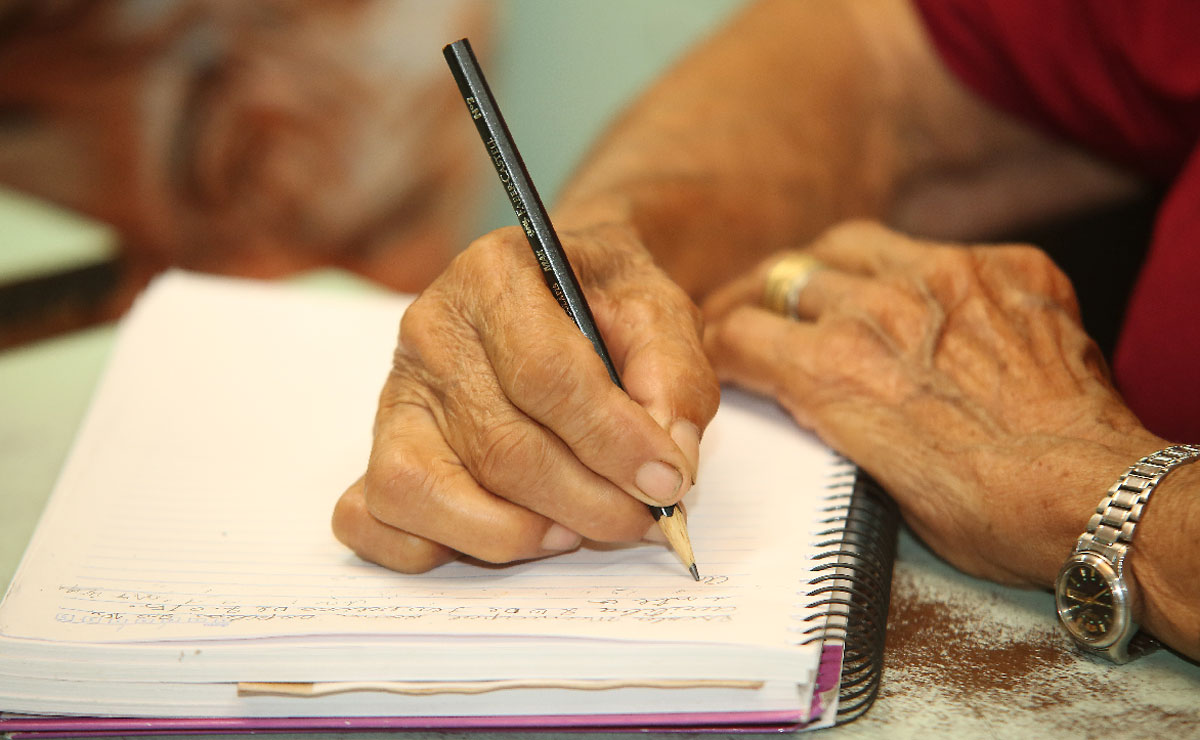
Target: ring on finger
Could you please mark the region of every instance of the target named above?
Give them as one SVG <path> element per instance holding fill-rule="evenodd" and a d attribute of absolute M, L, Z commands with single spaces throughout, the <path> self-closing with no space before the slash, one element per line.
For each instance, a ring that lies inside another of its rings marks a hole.
<path fill-rule="evenodd" d="M 801 293 L 808 284 L 814 274 L 826 266 L 820 261 L 807 253 L 793 252 L 786 255 L 773 264 L 767 272 L 761 304 L 767 309 L 784 317 L 795 319 L 799 318 L 797 311 L 798 300 Z"/>

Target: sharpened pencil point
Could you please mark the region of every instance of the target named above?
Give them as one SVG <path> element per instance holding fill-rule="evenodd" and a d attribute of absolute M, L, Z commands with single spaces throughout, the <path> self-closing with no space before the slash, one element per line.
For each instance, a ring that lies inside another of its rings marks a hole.
<path fill-rule="evenodd" d="M 658 525 L 672 549 L 696 580 L 700 580 L 695 565 L 695 560 L 686 526 L 686 515 L 681 505 L 675 505 L 667 507 L 652 507 L 652 513 L 656 517 Z"/>

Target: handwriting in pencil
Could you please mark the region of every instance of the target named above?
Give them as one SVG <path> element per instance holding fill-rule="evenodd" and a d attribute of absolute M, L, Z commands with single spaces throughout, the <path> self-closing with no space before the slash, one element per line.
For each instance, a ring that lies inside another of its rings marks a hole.
<path fill-rule="evenodd" d="M 173 594 L 61 586 L 62 601 L 55 618 L 58 622 L 99 626 L 193 624 L 218 628 L 242 621 L 301 620 L 324 616 L 355 620 L 431 621 L 565 621 L 653 623 L 691 621 L 729 621 L 738 611 L 728 594 L 681 593 L 677 595 L 649 597 L 623 589 L 587 600 L 580 606 L 560 607 L 526 597 L 510 597 L 499 602 L 449 606 L 404 602 L 395 597 L 383 599 L 384 603 L 368 604 L 365 599 L 331 597 L 300 603 L 281 604 L 228 598 L 200 599 L 194 594 L 183 600 L 173 599 Z"/>

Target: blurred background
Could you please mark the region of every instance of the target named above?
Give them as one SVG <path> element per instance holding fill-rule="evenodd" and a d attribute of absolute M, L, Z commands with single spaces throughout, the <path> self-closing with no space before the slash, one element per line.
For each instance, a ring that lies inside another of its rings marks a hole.
<path fill-rule="evenodd" d="M 514 222 L 440 53 L 444 43 L 470 37 L 536 183 L 549 204 L 595 137 L 628 101 L 686 49 L 734 11 L 744 0 L 186 0 L 0 0 L 0 347 L 13 346 L 118 316 L 150 277 L 169 266 L 255 277 L 281 277 L 321 267 L 343 268 L 400 291 L 417 292 L 475 235 Z"/>

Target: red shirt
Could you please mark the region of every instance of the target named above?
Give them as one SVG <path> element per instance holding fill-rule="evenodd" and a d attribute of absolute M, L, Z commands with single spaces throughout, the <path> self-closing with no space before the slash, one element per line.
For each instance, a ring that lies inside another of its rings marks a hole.
<path fill-rule="evenodd" d="M 1140 0 L 1101 2 L 1078 0 L 914 0 L 938 51 L 955 74 L 993 104 L 1169 187 L 1158 214 L 1149 250 L 1129 300 L 1114 359 L 1116 382 L 1129 405 L 1150 430 L 1176 442 L 1200 442 L 1200 3 L 1195 0 Z"/>

